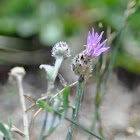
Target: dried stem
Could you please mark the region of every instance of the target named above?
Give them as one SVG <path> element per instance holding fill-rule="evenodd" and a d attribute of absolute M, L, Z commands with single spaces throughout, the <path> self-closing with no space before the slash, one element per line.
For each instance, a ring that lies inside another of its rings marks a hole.
<path fill-rule="evenodd" d="M 31 106 L 27 108 L 25 112 L 26 112 L 36 106 L 36 104 L 32 104 Z"/>
<path fill-rule="evenodd" d="M 25 137 L 25 134 L 20 130 L 13 125 L 12 126 L 12 127 L 10 131 L 12 132 L 16 132 L 18 134 L 23 137 Z"/>
<path fill-rule="evenodd" d="M 29 140 L 29 130 L 28 125 L 29 127 L 28 123 L 28 119 L 26 111 L 26 107 L 24 98 L 23 94 L 24 95 L 23 87 L 22 82 L 23 77 L 20 75 L 17 76 L 17 81 L 19 90 L 20 100 L 22 108 L 23 113 L 23 117 L 24 129 L 24 134 L 26 135 L 25 140 Z"/>
<path fill-rule="evenodd" d="M 51 99 L 51 100 L 55 98 L 64 91 L 65 88 L 63 88 L 63 89 L 56 93 Z M 39 102 L 41 100 L 43 100 L 47 98 L 47 96 L 45 96 L 40 98 L 36 101 Z M 78 81 L 77 81 L 73 83 L 68 86 L 69 87 L 71 87 L 77 84 Z"/>
<path fill-rule="evenodd" d="M 33 117 L 34 120 L 38 114 L 44 109 L 41 108 L 37 111 L 36 112 L 34 115 L 34 119 Z"/>
<path fill-rule="evenodd" d="M 31 136 L 32 129 L 34 124 L 34 116 L 35 112 L 36 111 L 32 110 L 31 121 L 30 120 L 29 130 Z"/>

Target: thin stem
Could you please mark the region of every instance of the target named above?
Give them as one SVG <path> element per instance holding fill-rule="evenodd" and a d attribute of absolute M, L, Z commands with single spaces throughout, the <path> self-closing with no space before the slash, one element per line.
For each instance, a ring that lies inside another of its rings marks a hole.
<path fill-rule="evenodd" d="M 94 131 L 96 123 L 97 123 L 97 120 L 99 123 L 100 118 L 99 120 L 100 115 L 99 117 L 99 111 L 98 113 L 99 107 L 98 107 L 100 104 L 100 89 L 102 78 L 101 70 L 102 64 L 103 59 L 102 61 L 103 58 L 102 55 L 100 55 L 98 63 L 97 72 L 97 74 L 96 74 L 98 78 L 97 83 L 96 93 L 95 102 L 95 116 L 93 118 L 92 124 L 90 130 L 93 131 Z M 92 139 L 91 138 L 91 136 L 89 136 L 88 140 Z M 100 128 L 101 133 L 102 131 Z M 99 127 L 101 128 L 103 127 Z"/>
<path fill-rule="evenodd" d="M 90 130 L 91 131 L 93 132 L 94 128 L 95 130 L 95 125 L 98 119 L 98 109 L 100 109 L 96 107 L 96 109 L 95 116 L 94 116 L 92 124 Z M 89 136 L 88 140 L 91 140 L 91 136 Z"/>
<path fill-rule="evenodd" d="M 116 56 L 120 43 L 121 36 L 123 29 L 124 31 L 124 26 L 120 31 L 118 35 L 116 46 L 113 51 L 112 57 L 110 61 L 106 76 L 104 81 L 103 88 L 102 92 L 100 93 L 101 80 L 102 80 L 103 75 L 100 74 L 102 73 L 99 73 L 98 78 L 98 80 L 97 89 L 95 103 L 96 101 L 96 113 L 93 119 L 93 122 L 90 130 L 93 131 L 95 127 L 96 121 L 98 121 L 100 125 L 100 133 L 102 137 L 103 135 L 102 129 L 101 122 L 99 114 L 99 108 L 102 102 L 103 98 L 105 94 L 106 89 L 107 87 L 111 72 L 112 72 L 114 63 Z M 89 140 L 92 138 L 90 137 L 87 139 Z"/>
<path fill-rule="evenodd" d="M 106 139 L 102 138 L 99 136 L 95 134 L 91 131 L 87 129 L 87 128 L 82 125 L 81 125 L 74 121 L 66 117 L 64 118 L 77 126 L 81 128 L 90 134 L 101 140 L 105 140 Z"/>
<path fill-rule="evenodd" d="M 63 89 L 56 93 L 51 99 L 51 100 L 55 98 L 60 94 L 63 93 L 63 92 L 65 88 L 63 88 Z M 78 81 L 76 81 L 74 82 L 69 85 L 68 86 L 68 87 L 72 87 L 78 83 Z M 40 102 L 38 101 L 43 100 L 47 98 L 47 96 L 43 96 L 45 97 L 42 97 L 38 99 L 37 98 L 37 102 Z M 93 75 L 89 75 L 89 77 L 87 78 L 89 78 Z"/>
<path fill-rule="evenodd" d="M 33 109 L 32 112 L 31 119 L 29 127 L 30 136 L 31 136 L 32 130 L 34 123 L 34 117 L 35 111 Z"/>
<path fill-rule="evenodd" d="M 103 98 L 107 87 L 110 76 L 111 73 L 113 69 L 114 63 L 118 49 L 119 49 L 120 42 L 122 33 L 124 29 L 124 26 L 120 31 L 118 35 L 117 42 L 116 46 L 113 52 L 111 61 L 110 61 L 109 65 L 105 79 L 103 87 L 103 89 L 101 97 L 101 102 Z"/>
<path fill-rule="evenodd" d="M 56 119 L 56 115 L 58 115 L 54 112 L 52 116 L 52 119 L 50 123 L 50 127 L 48 131 L 49 134 L 52 130 Z M 58 111 L 61 103 L 60 97 L 57 98 L 59 98 L 57 102 L 56 101 L 56 105 L 55 103 L 53 109 L 57 111 Z"/>
<path fill-rule="evenodd" d="M 23 113 L 23 117 L 24 129 L 24 133 L 26 136 L 25 135 L 25 140 L 29 140 L 29 130 L 28 125 L 29 127 L 28 120 L 28 119 L 26 111 L 26 107 L 24 98 L 23 94 L 24 95 L 23 87 L 22 83 L 22 79 L 23 77 L 19 75 L 18 77 L 17 75 L 17 81 L 19 89 L 20 100 L 22 108 Z"/>
<path fill-rule="evenodd" d="M 98 117 L 99 129 L 100 134 L 104 139 L 103 128 L 102 127 L 100 115 L 98 113 Z"/>
<path fill-rule="evenodd" d="M 13 125 L 12 126 L 12 127 L 10 131 L 13 132 L 17 133 L 18 134 L 22 137 L 24 138 L 25 136 L 25 134 L 20 130 Z"/>
<path fill-rule="evenodd" d="M 63 93 L 63 92 L 65 88 L 64 88 L 58 92 L 54 95 L 53 96 L 51 99 L 51 100 L 55 98 L 60 94 Z M 39 102 L 41 100 L 43 100 L 47 98 L 47 96 L 45 96 L 40 98 L 36 101 Z M 77 84 L 79 82 L 77 81 L 73 83 L 68 86 L 69 87 L 71 87 Z"/>
<path fill-rule="evenodd" d="M 43 136 L 47 123 L 48 112 L 49 111 L 45 110 L 44 119 L 43 120 L 42 127 L 40 135 L 40 140 L 44 140 L 44 136 Z M 46 103 L 47 105 L 50 99 L 50 97 L 49 97 L 47 98 L 46 99 Z M 50 82 L 49 81 L 48 87 L 48 91 L 51 91 L 49 90 L 51 85 L 50 86 Z M 49 95 L 49 92 L 48 93 Z"/>
<path fill-rule="evenodd" d="M 86 132 L 92 135 L 93 136 L 94 136 L 99 139 L 101 140 L 105 140 L 105 139 L 95 134 L 91 131 L 82 125 L 73 120 L 68 118 L 65 116 L 64 119 L 65 119 L 78 127 L 82 129 Z M 54 113 L 56 113 L 59 117 L 60 119 L 62 116 L 62 114 L 50 107 L 52 110 L 50 110 Z"/>
<path fill-rule="evenodd" d="M 49 104 L 51 92 L 54 86 L 54 82 L 58 73 L 58 71 L 60 67 L 63 60 L 63 57 L 57 57 L 55 62 L 54 71 L 52 77 L 52 79 L 50 80 L 48 80 L 48 87 L 46 95 L 48 96 L 46 99 L 46 104 Z M 40 136 L 40 140 L 44 140 L 44 136 L 43 136 L 46 126 L 47 120 L 48 112 L 46 109 L 45 112 L 43 122 Z"/>
<path fill-rule="evenodd" d="M 73 110 L 72 119 L 72 120 L 76 121 L 78 117 L 79 110 L 81 102 L 82 96 L 84 85 L 84 80 L 81 80 L 80 78 L 82 77 L 80 77 L 78 82 L 77 87 L 76 97 L 75 102 L 75 109 Z M 74 126 L 76 126 L 72 123 L 69 128 L 67 135 L 66 140 L 71 140 L 74 129 Z"/>
<path fill-rule="evenodd" d="M 38 109 L 34 115 L 34 120 L 35 118 L 43 109 L 41 108 L 39 109 Z"/>
<path fill-rule="evenodd" d="M 36 104 L 32 104 L 31 106 L 27 108 L 25 112 L 29 111 L 31 109 L 36 106 Z"/>
<path fill-rule="evenodd" d="M 54 82 L 58 73 L 58 71 L 64 58 L 62 57 L 57 57 L 55 63 L 53 75 L 54 77 L 53 78 L 53 82 Z"/>

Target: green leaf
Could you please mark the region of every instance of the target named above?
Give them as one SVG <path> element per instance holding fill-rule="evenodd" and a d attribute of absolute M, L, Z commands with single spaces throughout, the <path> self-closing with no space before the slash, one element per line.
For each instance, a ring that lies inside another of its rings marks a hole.
<path fill-rule="evenodd" d="M 48 133 L 44 135 L 44 137 L 48 137 L 49 136 L 54 132 L 59 125 L 58 123 L 58 125 L 52 128 Z"/>
<path fill-rule="evenodd" d="M 69 103 L 68 99 L 68 95 L 70 91 L 69 87 L 67 87 L 64 89 L 63 96 L 63 105 L 64 111 L 61 118 L 62 121 L 65 117 L 67 113 L 69 105 L 67 104 Z"/>
<path fill-rule="evenodd" d="M 63 96 L 63 105 L 64 109 L 67 109 L 68 107 L 68 101 L 69 103 L 68 99 L 68 95 L 70 91 L 69 87 L 67 87 L 64 89 Z"/>
<path fill-rule="evenodd" d="M 68 107 L 68 96 L 70 89 L 69 91 L 69 87 L 67 87 L 64 89 L 63 96 L 63 109 L 58 111 L 62 112 L 61 111 L 64 113 L 61 115 L 61 120 L 56 126 L 51 128 L 44 136 L 44 137 L 48 137 L 50 135 L 56 130 L 63 120 L 63 118 L 64 120 L 68 110 L 69 105 Z M 59 108 L 55 109 L 53 110 L 55 110 L 54 114 L 56 115 L 56 113 L 58 109 Z M 60 101 L 59 97 L 60 98 L 59 96 L 58 100 L 59 101 Z M 59 102 L 58 102 L 58 103 L 59 106 Z"/>
<path fill-rule="evenodd" d="M 42 64 L 41 66 L 40 64 L 40 69 L 44 69 L 46 72 L 46 74 L 48 81 L 53 80 L 53 73 L 55 69 L 54 70 L 54 66 L 46 65 L 47 64 Z"/>
<path fill-rule="evenodd" d="M 0 122 L 0 130 L 1 132 L 4 136 L 5 137 L 9 140 L 12 140 L 12 137 L 10 132 L 6 129 L 4 125 Z"/>
<path fill-rule="evenodd" d="M 0 136 L 4 137 L 4 135 L 0 130 Z"/>
<path fill-rule="evenodd" d="M 68 106 L 68 108 L 75 109 L 75 107 L 73 106 Z M 61 107 L 64 108 L 63 104 Z M 59 111 L 63 110 L 65 109 L 61 109 Z"/>
<path fill-rule="evenodd" d="M 62 113 L 64 112 L 64 109 L 61 109 L 57 112 Z"/>
<path fill-rule="evenodd" d="M 53 113 L 54 112 L 52 108 L 50 106 L 46 105 L 45 101 L 41 100 L 41 101 L 38 102 L 40 103 L 37 103 L 38 106 L 42 108 L 49 110 L 48 111 Z"/>
<path fill-rule="evenodd" d="M 12 127 L 12 120 L 9 116 L 8 121 L 8 125 L 11 130 Z"/>
<path fill-rule="evenodd" d="M 54 99 L 53 108 L 54 112 L 49 126 L 50 126 L 48 132 L 49 135 L 55 131 L 51 131 L 54 129 L 55 120 L 57 115 L 56 113 L 59 109 L 61 102 L 60 95 L 58 95 L 58 97 Z"/>
<path fill-rule="evenodd" d="M 57 127 L 56 125 L 55 128 L 54 126 L 48 134 L 49 137 L 49 134 L 53 133 Z"/>
<path fill-rule="evenodd" d="M 63 109 L 61 109 L 57 112 L 62 113 L 64 112 L 64 107 L 64 106 L 63 105 L 61 106 Z M 75 107 L 73 106 L 68 106 L 68 108 L 75 109 Z"/>

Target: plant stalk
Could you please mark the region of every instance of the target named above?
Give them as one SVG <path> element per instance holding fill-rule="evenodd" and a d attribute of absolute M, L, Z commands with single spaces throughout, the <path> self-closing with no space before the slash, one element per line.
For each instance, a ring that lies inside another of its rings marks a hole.
<path fill-rule="evenodd" d="M 75 109 L 73 109 L 72 120 L 76 121 L 78 117 L 79 110 L 82 98 L 83 91 L 84 85 L 84 78 L 83 80 L 81 76 L 78 81 L 77 88 L 76 96 L 75 103 Z M 75 125 L 72 123 L 69 128 L 68 131 L 67 135 L 66 140 L 71 140 Z"/>
<path fill-rule="evenodd" d="M 29 140 L 29 130 L 28 125 L 29 127 L 28 120 L 28 119 L 26 111 L 26 107 L 24 98 L 23 94 L 24 95 L 23 87 L 22 83 L 22 79 L 23 77 L 19 75 L 18 77 L 17 75 L 17 81 L 19 89 L 20 100 L 22 108 L 23 113 L 23 117 L 24 129 L 24 133 L 26 136 L 25 135 L 25 140 Z"/>
<path fill-rule="evenodd" d="M 48 97 L 46 99 L 46 104 L 49 104 L 51 93 L 52 90 L 54 86 L 54 82 L 58 73 L 58 71 L 60 67 L 63 60 L 63 57 L 57 57 L 55 63 L 54 69 L 51 80 L 48 79 L 48 88 L 46 94 Z M 39 140 L 44 140 L 45 139 L 44 134 L 47 122 L 48 110 L 45 110 L 45 112 L 43 122 L 41 131 L 40 138 Z"/>
<path fill-rule="evenodd" d="M 123 30 L 124 30 L 124 26 L 120 31 L 118 35 L 118 37 L 116 43 L 116 47 L 114 49 L 111 60 L 110 61 L 106 76 L 103 84 L 103 90 L 101 91 L 100 92 L 101 80 L 103 76 L 102 74 L 101 76 L 99 72 L 98 77 L 99 78 L 98 81 L 96 96 L 95 103 L 96 101 L 96 113 L 93 119 L 92 125 L 90 130 L 93 131 L 94 131 L 95 125 L 97 121 L 100 123 L 99 109 L 102 102 L 103 98 L 105 94 L 105 93 L 108 83 L 110 76 L 110 75 L 112 72 L 114 63 L 116 56 L 120 43 L 121 35 Z M 100 127 L 100 134 L 103 136 L 101 124 Z M 87 139 L 89 140 L 92 138 L 90 137 Z"/>

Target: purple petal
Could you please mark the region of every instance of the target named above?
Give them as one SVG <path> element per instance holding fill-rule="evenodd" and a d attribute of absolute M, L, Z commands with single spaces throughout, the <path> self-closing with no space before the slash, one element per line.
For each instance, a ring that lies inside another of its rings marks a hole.
<path fill-rule="evenodd" d="M 98 50 L 103 46 L 104 48 L 107 41 L 107 39 L 105 40 L 100 44 L 100 42 L 96 48 L 96 50 Z"/>
<path fill-rule="evenodd" d="M 92 56 L 93 51 L 94 52 L 96 45 L 93 45 L 89 47 L 88 51 Z"/>
<path fill-rule="evenodd" d="M 100 45 L 103 46 L 107 41 L 107 39 L 103 41 Z"/>
<path fill-rule="evenodd" d="M 94 28 L 92 26 L 92 39 L 94 39 Z"/>
<path fill-rule="evenodd" d="M 89 49 L 89 47 L 91 43 L 91 35 L 90 31 L 89 31 L 87 39 L 87 44 L 86 49 Z"/>
<path fill-rule="evenodd" d="M 110 47 L 106 47 L 102 48 L 100 50 L 96 51 L 91 55 L 93 56 L 98 56 L 102 53 L 108 50 Z"/>
<path fill-rule="evenodd" d="M 93 53 L 92 56 L 99 56 L 101 54 L 99 53 Z"/>
<path fill-rule="evenodd" d="M 87 45 L 90 43 L 91 39 L 91 35 L 90 31 L 89 31 L 87 39 Z"/>
<path fill-rule="evenodd" d="M 98 39 L 98 33 L 95 33 L 94 40 L 92 37 L 92 39 L 93 42 L 91 43 L 95 44 L 97 39 Z"/>
<path fill-rule="evenodd" d="M 89 57 L 91 55 L 87 49 L 86 52 Z"/>
<path fill-rule="evenodd" d="M 105 47 L 106 45 L 107 39 L 105 40 L 101 43 L 100 42 L 102 38 L 104 31 L 101 32 L 99 36 L 97 32 L 96 34 L 93 27 L 92 29 L 92 33 L 89 32 L 91 31 L 89 31 L 87 39 L 87 43 L 86 48 L 87 55 L 92 56 L 98 56 L 103 52 L 107 51 L 109 48 L 110 47 Z"/>
<path fill-rule="evenodd" d="M 102 34 L 103 36 L 104 31 L 102 31 L 96 42 L 97 44 L 102 38 Z"/>

